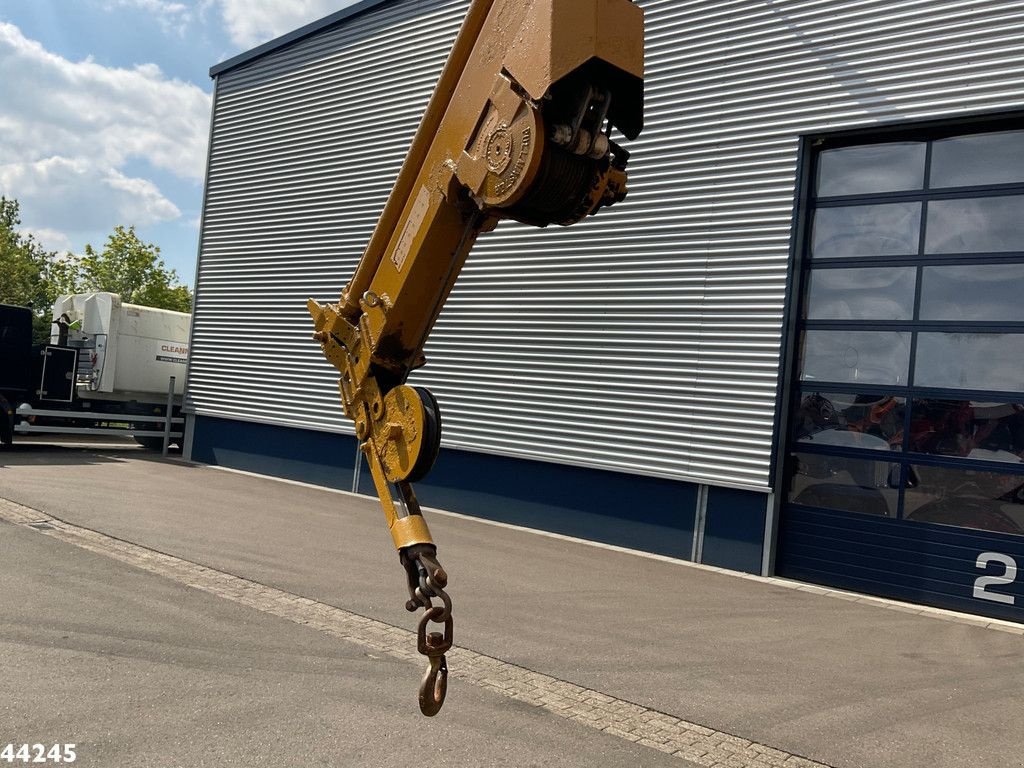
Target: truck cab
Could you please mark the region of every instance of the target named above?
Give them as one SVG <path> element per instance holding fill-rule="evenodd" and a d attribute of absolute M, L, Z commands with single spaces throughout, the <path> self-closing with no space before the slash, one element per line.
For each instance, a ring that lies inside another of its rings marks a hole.
<path fill-rule="evenodd" d="M 9 444 L 12 439 L 14 411 L 18 403 L 28 398 L 33 379 L 32 372 L 32 314 L 29 308 L 4 304 L 0 304 L 0 443 Z"/>

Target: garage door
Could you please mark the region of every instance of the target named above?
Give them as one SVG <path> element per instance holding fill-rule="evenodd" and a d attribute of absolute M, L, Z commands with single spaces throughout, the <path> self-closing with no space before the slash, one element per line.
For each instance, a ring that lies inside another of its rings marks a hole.
<path fill-rule="evenodd" d="M 1018 119 L 901 128 L 874 135 L 824 136 L 807 143 L 809 169 L 798 261 L 796 341 L 787 434 L 785 499 L 780 528 L 778 571 L 788 577 L 1024 622 L 1024 164 L 1024 132 Z"/>

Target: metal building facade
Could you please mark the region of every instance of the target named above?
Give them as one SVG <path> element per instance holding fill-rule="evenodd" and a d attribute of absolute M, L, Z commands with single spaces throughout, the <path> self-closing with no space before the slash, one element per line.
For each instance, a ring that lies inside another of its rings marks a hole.
<path fill-rule="evenodd" d="M 1020 62 L 1024 7 L 1015 0 L 642 0 L 647 22 L 646 129 L 632 146 L 628 200 L 570 229 L 537 230 L 506 222 L 479 240 L 428 344 L 428 365 L 414 376 L 441 400 L 448 448 L 682 481 L 707 489 L 728 487 L 765 494 L 773 490 L 782 347 L 800 136 L 820 131 L 1019 107 L 1024 101 L 1024 74 Z M 466 7 L 464 0 L 366 1 L 299 34 L 215 68 L 216 93 L 200 250 L 188 394 L 195 415 L 351 434 L 337 403 L 335 375 L 310 339 L 304 299 L 335 300 L 367 242 Z"/>

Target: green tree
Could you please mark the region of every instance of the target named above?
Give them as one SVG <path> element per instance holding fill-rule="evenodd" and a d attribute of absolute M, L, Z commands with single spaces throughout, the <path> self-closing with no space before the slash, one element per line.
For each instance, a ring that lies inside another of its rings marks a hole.
<path fill-rule="evenodd" d="M 51 284 L 60 287 L 62 293 L 74 293 L 90 291 L 101 291 L 118 293 L 124 302 L 185 312 L 191 312 L 192 295 L 188 287 L 180 284 L 176 270 L 167 268 L 160 256 L 160 248 L 139 239 L 133 227 L 117 226 L 109 236 L 102 251 L 98 251 L 91 245 L 86 245 L 84 255 L 77 260 L 51 261 Z"/>
<path fill-rule="evenodd" d="M 34 340 L 38 343 L 47 341 L 51 335 L 50 309 L 60 295 L 94 291 L 117 292 L 124 302 L 185 312 L 191 312 L 192 294 L 188 287 L 180 284 L 176 271 L 165 266 L 158 247 L 140 240 L 133 227 L 117 226 L 100 252 L 88 244 L 82 257 L 45 250 L 33 236 L 20 233 L 20 206 L 17 200 L 0 196 L 0 303 L 31 307 L 34 311 Z"/>
<path fill-rule="evenodd" d="M 50 333 L 49 311 L 54 298 L 49 280 L 50 265 L 58 261 L 57 253 L 46 251 L 32 236 L 20 233 L 17 228 L 20 224 L 20 206 L 17 200 L 0 196 L 0 303 L 31 307 L 35 311 L 33 321 L 34 340 L 39 343 L 48 340 Z"/>

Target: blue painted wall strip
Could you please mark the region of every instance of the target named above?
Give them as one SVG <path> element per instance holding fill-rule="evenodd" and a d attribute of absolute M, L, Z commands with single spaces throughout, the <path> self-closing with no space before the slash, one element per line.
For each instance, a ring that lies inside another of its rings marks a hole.
<path fill-rule="evenodd" d="M 351 490 L 356 444 L 354 437 L 344 435 L 226 419 L 196 416 L 191 459 L 195 461 L 312 483 L 342 490 Z"/>
<path fill-rule="evenodd" d="M 415 486 L 421 504 L 490 519 L 671 556 L 690 559 L 697 486 L 688 483 L 476 453 L 444 449 L 428 478 Z M 356 442 L 351 436 L 201 416 L 195 419 L 192 459 L 198 461 L 350 490 Z M 372 484 L 366 471 L 362 471 L 360 490 L 373 496 Z"/>
<path fill-rule="evenodd" d="M 702 559 L 703 563 L 751 573 L 761 573 L 767 496 L 760 493 L 720 487 L 709 486 L 705 520 Z"/>
<path fill-rule="evenodd" d="M 444 449 L 430 475 L 415 486 L 422 504 L 515 524 L 686 559 L 690 557 L 693 533 L 693 512 L 698 488 L 693 484 L 562 465 Z"/>

